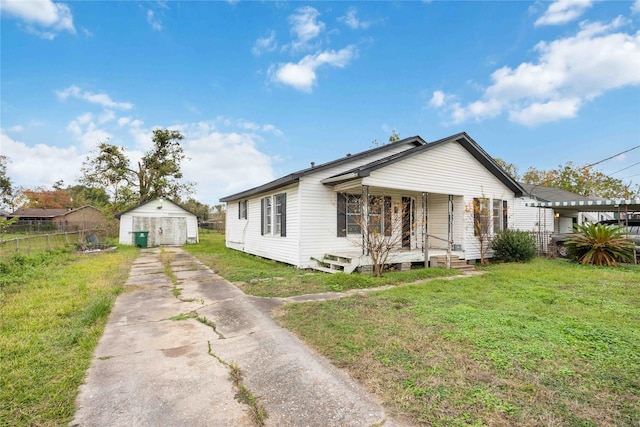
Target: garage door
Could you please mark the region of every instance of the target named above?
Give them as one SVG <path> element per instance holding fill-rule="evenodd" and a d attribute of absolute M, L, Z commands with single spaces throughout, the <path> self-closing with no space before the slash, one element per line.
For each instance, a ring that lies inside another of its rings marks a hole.
<path fill-rule="evenodd" d="M 187 239 L 187 229 L 186 218 L 182 217 L 139 217 L 133 216 L 133 231 L 149 231 L 148 242 L 148 246 L 171 245 L 181 245 L 185 243 Z"/>

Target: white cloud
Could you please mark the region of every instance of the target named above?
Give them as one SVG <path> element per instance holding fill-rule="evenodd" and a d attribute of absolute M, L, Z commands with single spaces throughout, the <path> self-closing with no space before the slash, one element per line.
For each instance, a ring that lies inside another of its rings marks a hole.
<path fill-rule="evenodd" d="M 563 119 L 576 117 L 582 102 L 579 98 L 566 98 L 568 99 L 552 100 L 542 103 L 534 103 L 520 110 L 515 110 L 510 112 L 510 120 L 528 126 L 535 126 L 543 123 L 559 121 Z"/>
<path fill-rule="evenodd" d="M 16 186 L 23 186 L 29 188 L 40 186 L 50 187 L 53 183 L 61 179 L 68 183 L 75 182 L 85 156 L 77 151 L 76 147 L 72 146 L 63 148 L 39 144 L 31 146 L 11 138 L 2 130 L 0 134 L 0 144 L 2 148 L 2 153 L 11 160 L 7 165 L 7 172 Z"/>
<path fill-rule="evenodd" d="M 271 30 L 269 35 L 263 38 L 258 38 L 254 44 L 251 50 L 254 55 L 258 56 L 265 52 L 269 52 L 274 51 L 277 47 L 277 43 L 276 38 L 275 31 Z"/>
<path fill-rule="evenodd" d="M 432 96 L 429 102 L 429 105 L 433 107 L 440 107 L 444 106 L 448 95 L 441 91 L 434 91 Z"/>
<path fill-rule="evenodd" d="M 272 164 L 272 159 L 258 149 L 259 139 L 254 135 L 244 133 L 212 131 L 202 134 L 197 137 L 191 138 L 189 132 L 185 131 L 185 153 L 191 160 L 184 165 L 184 175 L 186 180 L 196 182 L 197 199 L 204 203 L 211 204 L 219 204 L 219 198 L 259 185 L 274 179 Z"/>
<path fill-rule="evenodd" d="M 153 10 L 149 9 L 147 11 L 147 21 L 153 30 L 158 31 L 162 31 L 163 28 L 160 19 L 156 16 L 155 15 Z"/>
<path fill-rule="evenodd" d="M 112 100 L 106 93 L 96 94 L 88 91 L 84 91 L 77 86 L 73 85 L 61 91 L 55 91 L 59 99 L 64 100 L 71 97 L 82 99 L 91 103 L 100 105 L 104 107 L 118 109 L 128 110 L 133 108 L 133 104 L 126 102 L 117 102 Z"/>
<path fill-rule="evenodd" d="M 640 14 L 640 0 L 635 0 L 632 5 L 631 8 L 631 13 L 634 14 Z"/>
<path fill-rule="evenodd" d="M 322 22 L 317 20 L 320 14 L 315 8 L 308 6 L 303 6 L 305 7 L 298 8 L 294 14 L 290 15 L 288 19 L 291 26 L 291 31 L 297 39 L 292 42 L 290 46 L 292 50 L 301 50 L 309 47 L 309 42 L 319 36 L 325 28 L 325 24 Z"/>
<path fill-rule="evenodd" d="M 623 18 L 617 18 L 609 24 L 582 22 L 580 31 L 574 36 L 537 44 L 533 50 L 538 53 L 537 61 L 523 63 L 515 68 L 503 67 L 493 72 L 491 76 L 492 84 L 484 90 L 481 99 L 462 105 L 445 98 L 443 93 L 434 92 L 430 105 L 449 111 L 455 124 L 468 120 L 482 120 L 507 112 L 511 121 L 530 126 L 576 116 L 583 105 L 607 91 L 627 86 L 640 85 L 640 31 L 633 34 L 613 32 L 626 23 Z"/>
<path fill-rule="evenodd" d="M 49 0 L 4 0 L 0 2 L 0 10 L 4 13 L 11 15 L 25 23 L 23 28 L 29 33 L 34 34 L 46 39 L 54 39 L 58 32 L 67 31 L 73 34 L 77 33 L 76 32 L 70 7 L 63 3 L 55 3 Z"/>
<path fill-rule="evenodd" d="M 94 121 L 93 115 L 90 113 L 86 113 L 77 117 L 68 124 L 67 128 L 72 134 L 81 144 L 82 148 L 89 151 L 95 147 L 101 142 L 105 142 L 111 138 L 111 134 L 105 130 L 98 127 Z"/>
<path fill-rule="evenodd" d="M 291 86 L 300 91 L 307 92 L 311 92 L 317 78 L 316 71 L 320 66 L 327 65 L 340 68 L 345 67 L 356 54 L 356 50 L 354 46 L 350 45 L 338 51 L 331 50 L 317 53 L 312 55 L 308 55 L 303 58 L 297 63 L 288 63 L 280 64 L 276 67 L 272 67 L 269 71 L 272 80 Z"/>
<path fill-rule="evenodd" d="M 14 132 L 22 132 L 24 130 L 24 126 L 20 125 L 16 125 L 9 128 L 9 131 Z"/>
<path fill-rule="evenodd" d="M 175 125 L 168 128 L 179 130 L 186 138 L 181 142 L 187 159 L 182 166 L 184 180 L 196 182 L 196 198 L 206 204 L 218 204 L 220 198 L 274 179 L 273 163 L 278 156 L 270 156 L 261 151 L 260 147 L 265 141 L 266 135 L 283 135 L 273 124 L 262 124 L 242 119 L 219 117 L 214 120 Z M 0 142 L 2 154 L 9 157 L 8 172 L 16 186 L 50 186 L 61 178 L 69 185 L 78 181 L 83 160 L 102 141 L 125 146 L 127 157 L 134 165 L 151 146 L 152 126 L 145 126 L 142 121 L 124 117 L 110 121 L 103 126 L 97 124 L 98 114 L 84 113 L 74 118 L 66 128 L 81 143 L 64 148 L 43 144 L 33 144 L 14 140 L 1 128 Z"/>
<path fill-rule="evenodd" d="M 371 25 L 371 21 L 364 21 L 360 20 L 357 16 L 357 11 L 355 7 L 350 7 L 345 15 L 337 19 L 342 22 L 343 22 L 348 26 L 353 29 L 366 29 Z"/>
<path fill-rule="evenodd" d="M 542 16 L 536 20 L 534 26 L 549 25 L 561 25 L 572 21 L 580 17 L 592 4 L 592 0 L 557 0 L 549 5 L 549 6 Z"/>

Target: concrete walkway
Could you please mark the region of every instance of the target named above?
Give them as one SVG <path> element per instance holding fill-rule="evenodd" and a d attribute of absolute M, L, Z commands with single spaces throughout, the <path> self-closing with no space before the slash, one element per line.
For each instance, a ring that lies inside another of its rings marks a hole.
<path fill-rule="evenodd" d="M 230 364 L 236 365 L 243 374 L 243 385 L 267 412 L 266 426 L 393 426 L 400 425 L 388 418 L 379 402 L 341 371 L 319 356 L 274 322 L 267 313 L 283 301 L 250 297 L 179 248 L 164 248 L 165 253 L 171 260 L 171 268 L 181 292 L 178 297 L 174 296 L 174 281 L 164 273 L 160 249 L 144 249 L 132 267 L 125 292 L 118 297 L 76 402 L 77 411 L 72 426 L 248 426 L 257 425 L 250 406 L 234 399 L 239 388 L 230 380 Z"/>

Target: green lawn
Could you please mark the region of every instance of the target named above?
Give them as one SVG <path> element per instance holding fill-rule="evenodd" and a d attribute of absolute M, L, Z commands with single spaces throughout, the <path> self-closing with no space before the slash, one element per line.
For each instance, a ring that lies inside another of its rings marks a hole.
<path fill-rule="evenodd" d="M 238 286 L 247 294 L 266 297 L 282 297 L 313 293 L 335 291 L 339 292 L 354 289 L 368 288 L 386 285 L 395 285 L 412 282 L 429 278 L 455 275 L 457 272 L 440 268 L 432 269 L 421 269 L 404 272 L 390 272 L 380 279 L 371 275 L 351 274 L 330 274 L 309 270 L 300 270 L 289 265 L 258 257 L 234 250 L 225 248 L 224 235 L 212 232 L 204 232 L 200 230 L 200 243 L 196 245 L 188 245 L 183 248 L 198 258 L 205 264 L 224 277 Z"/>
<path fill-rule="evenodd" d="M 489 267 L 485 275 L 449 281 L 439 280 L 333 301 L 287 305 L 282 308 L 280 320 L 316 350 L 347 371 L 368 389 L 379 396 L 391 413 L 418 424 L 441 426 L 483 425 L 554 426 L 640 426 L 640 266 L 625 266 L 617 269 L 588 267 L 559 260 L 538 259 L 528 264 L 502 264 Z"/>
<path fill-rule="evenodd" d="M 77 255 L 62 251 L 44 252 L 32 257 L 18 257 L 0 262 L 0 425 L 14 426 L 25 425 L 43 426 L 68 424 L 74 414 L 74 400 L 90 363 L 93 350 L 101 335 L 116 295 L 122 291 L 130 266 L 138 251 L 134 248 L 123 247 L 113 252 Z"/>

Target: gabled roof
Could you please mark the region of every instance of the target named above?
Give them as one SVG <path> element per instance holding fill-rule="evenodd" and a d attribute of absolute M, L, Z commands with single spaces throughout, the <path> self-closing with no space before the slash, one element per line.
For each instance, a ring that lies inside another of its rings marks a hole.
<path fill-rule="evenodd" d="M 520 184 L 525 190 L 527 194 L 541 201 L 546 202 L 578 201 L 602 200 L 600 198 L 596 198 L 583 196 L 564 190 L 540 185 L 520 183 Z"/>
<path fill-rule="evenodd" d="M 63 209 L 29 208 L 20 208 L 9 215 L 12 217 L 19 217 L 42 218 L 52 218 L 56 217 L 61 216 L 69 212 L 69 209 Z"/>
<path fill-rule="evenodd" d="M 297 181 L 302 176 L 310 174 L 326 168 L 348 163 L 353 160 L 365 158 L 374 153 L 379 153 L 386 149 L 396 148 L 398 143 L 414 144 L 403 151 L 346 171 L 323 180 L 323 183 L 331 185 L 350 180 L 369 176 L 372 171 L 376 170 L 415 155 L 435 148 L 448 143 L 457 142 L 463 147 L 488 170 L 519 197 L 526 191 L 498 165 L 465 131 L 430 143 L 425 142 L 421 137 L 415 136 L 354 155 L 348 156 L 316 167 L 303 170 L 255 188 L 220 199 L 221 202 L 227 202 L 255 195 L 264 192 L 279 188 Z"/>
<path fill-rule="evenodd" d="M 420 153 L 428 151 L 445 144 L 453 142 L 457 142 L 463 147 L 486 168 L 519 197 L 524 193 L 524 189 L 512 178 L 466 133 L 462 132 L 440 140 L 399 153 L 390 156 L 353 169 L 323 180 L 324 184 L 333 184 L 353 179 L 369 176 L 371 172 Z"/>
<path fill-rule="evenodd" d="M 241 199 L 286 186 L 294 182 L 298 182 L 301 177 L 324 170 L 331 167 L 337 166 L 361 159 L 396 148 L 400 145 L 407 145 L 407 150 L 417 146 L 425 145 L 427 143 L 419 136 L 414 136 L 401 140 L 352 155 L 348 155 L 339 159 L 298 171 L 260 186 L 252 188 L 248 190 L 221 198 L 220 202 L 227 202 Z"/>
<path fill-rule="evenodd" d="M 197 217 L 199 216 L 180 204 L 168 198 L 164 197 L 156 197 L 156 198 L 149 200 L 131 208 L 119 213 L 114 215 L 118 220 L 123 215 L 139 208 L 159 199 L 169 202 L 189 213 Z"/>

